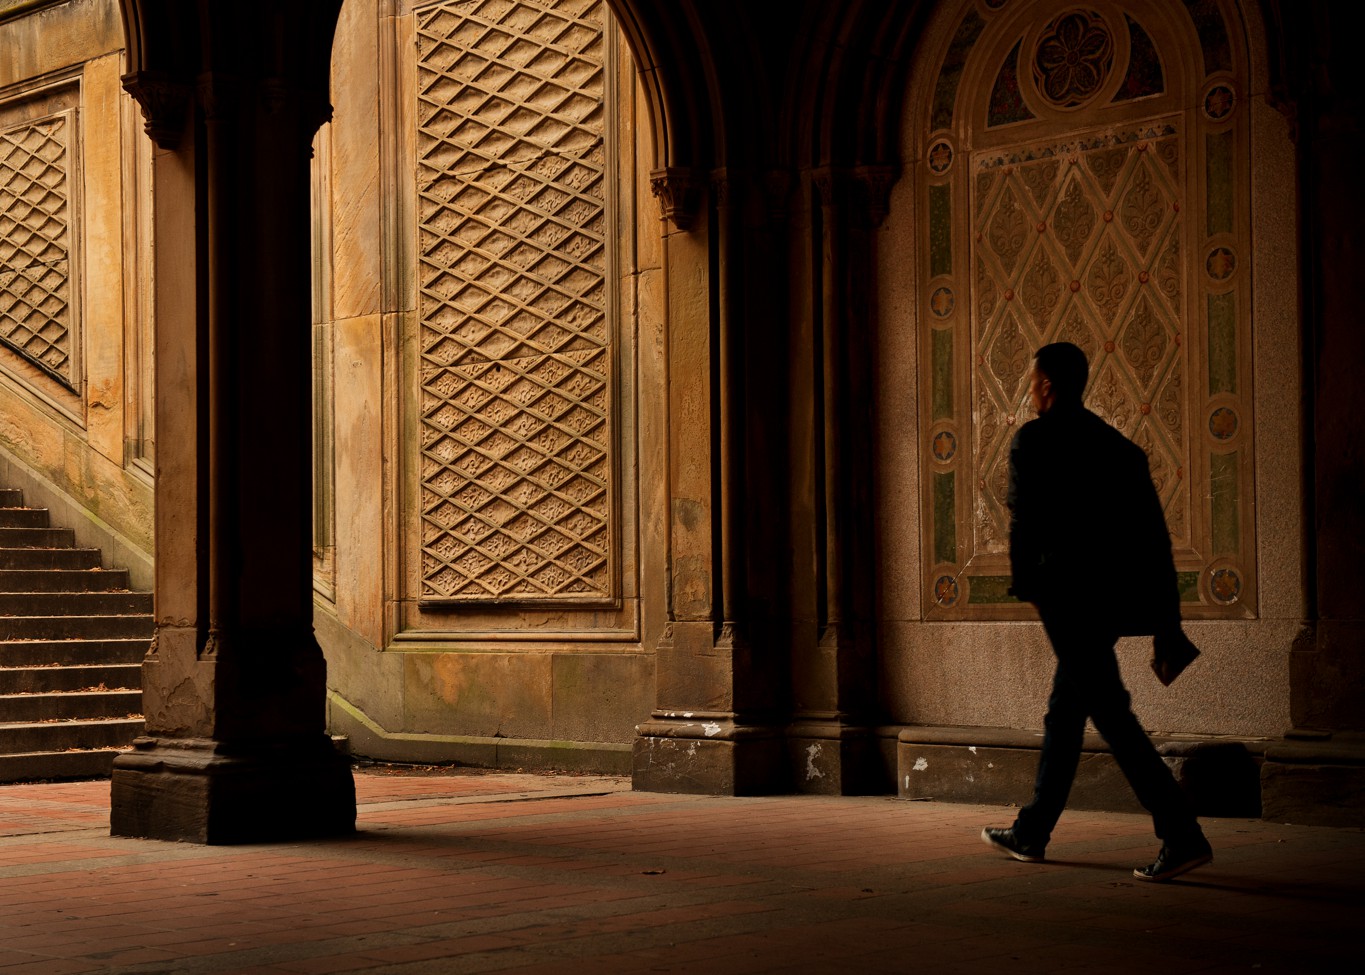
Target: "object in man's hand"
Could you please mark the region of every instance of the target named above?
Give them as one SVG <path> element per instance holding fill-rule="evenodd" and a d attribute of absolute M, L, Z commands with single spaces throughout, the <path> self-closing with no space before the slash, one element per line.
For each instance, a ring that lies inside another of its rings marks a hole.
<path fill-rule="evenodd" d="M 1172 633 L 1159 635 L 1154 638 L 1151 666 L 1155 674 L 1164 686 L 1170 686 L 1176 679 L 1199 655 L 1200 651 L 1185 635 L 1182 630 L 1176 629 Z"/>

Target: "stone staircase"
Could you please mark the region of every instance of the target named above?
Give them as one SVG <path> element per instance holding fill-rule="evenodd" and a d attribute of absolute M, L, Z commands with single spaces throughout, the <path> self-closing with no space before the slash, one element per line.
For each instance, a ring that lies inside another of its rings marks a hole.
<path fill-rule="evenodd" d="M 50 527 L 48 510 L 24 507 L 20 491 L 0 489 L 0 782 L 86 778 L 110 775 L 113 757 L 142 732 L 140 664 L 150 644 L 153 629 L 152 594 L 129 592 L 127 570 L 103 569 L 100 550 L 75 548 L 73 530 Z"/>

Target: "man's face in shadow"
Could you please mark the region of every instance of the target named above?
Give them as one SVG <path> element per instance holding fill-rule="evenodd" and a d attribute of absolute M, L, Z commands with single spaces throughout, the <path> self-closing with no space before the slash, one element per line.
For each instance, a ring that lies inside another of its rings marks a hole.
<path fill-rule="evenodd" d="M 1039 415 L 1046 413 L 1054 403 L 1055 397 L 1051 380 L 1039 370 L 1036 359 L 1031 363 L 1028 393 L 1032 404 Z"/>

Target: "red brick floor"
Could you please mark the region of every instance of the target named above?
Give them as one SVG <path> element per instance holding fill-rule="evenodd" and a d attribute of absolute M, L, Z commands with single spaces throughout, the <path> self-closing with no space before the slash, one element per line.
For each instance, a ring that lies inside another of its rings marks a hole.
<path fill-rule="evenodd" d="M 621 778 L 503 774 L 410 774 L 358 769 L 359 832 L 352 840 L 215 848 L 108 836 L 108 781 L 0 787 L 0 975 L 76 975 L 89 972 L 262 975 L 473 973 L 698 973 L 704 975 L 855 973 L 1327 973 L 1361 971 L 1365 944 L 1365 832 L 1226 819 L 1204 822 L 1217 853 L 1215 863 L 1168 885 L 1142 884 L 1130 874 L 1157 850 L 1146 819 L 1128 814 L 1068 813 L 1050 847 L 1050 864 L 1019 864 L 982 846 L 981 826 L 1009 823 L 1011 809 L 872 798 L 779 797 L 738 799 L 632 793 Z"/>

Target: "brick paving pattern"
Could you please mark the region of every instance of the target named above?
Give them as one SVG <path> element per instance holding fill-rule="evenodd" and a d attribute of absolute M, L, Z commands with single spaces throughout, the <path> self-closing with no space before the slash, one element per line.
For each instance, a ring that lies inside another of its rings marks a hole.
<path fill-rule="evenodd" d="M 1213 864 L 1167 885 L 1143 884 L 1130 874 L 1157 851 L 1148 820 L 1131 814 L 1066 813 L 1044 864 L 1022 864 L 987 849 L 977 837 L 983 825 L 1008 825 L 1012 809 L 891 799 L 811 797 L 719 798 L 635 793 L 619 778 L 359 769 L 359 833 L 347 840 L 227 848 L 109 837 L 107 781 L 0 786 L 0 975 L 76 975 L 80 973 L 280 975 L 467 973 L 704 973 L 710 975 L 861 973 L 1324 973 L 1360 970 L 1365 923 L 1365 830 L 1312 828 L 1243 820 L 1204 820 L 1217 857 Z"/>

